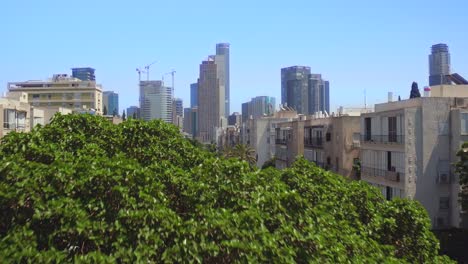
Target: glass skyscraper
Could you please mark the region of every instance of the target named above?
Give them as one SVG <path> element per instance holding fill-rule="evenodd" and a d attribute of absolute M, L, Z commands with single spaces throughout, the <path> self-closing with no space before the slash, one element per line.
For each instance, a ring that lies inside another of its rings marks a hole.
<path fill-rule="evenodd" d="M 118 93 L 116 93 L 112 91 L 105 91 L 103 94 L 103 102 L 104 106 L 107 110 L 107 115 L 119 115 L 119 98 Z"/>
<path fill-rule="evenodd" d="M 75 78 L 79 79 L 83 81 L 95 81 L 95 69 L 88 67 L 84 67 L 86 68 L 72 68 L 72 77 Z"/>
<path fill-rule="evenodd" d="M 450 66 L 450 55 L 447 44 L 436 44 L 431 47 L 431 53 L 429 56 L 429 86 L 439 85 L 444 84 L 451 84 L 450 80 L 446 77 L 451 73 Z"/>
<path fill-rule="evenodd" d="M 198 105 L 198 83 L 192 83 L 190 86 L 190 106 L 191 108 L 199 106 Z"/>
<path fill-rule="evenodd" d="M 140 81 L 140 111 L 141 119 L 147 121 L 155 119 L 161 119 L 168 123 L 172 123 L 172 114 L 173 98 L 172 87 L 164 87 L 162 81 Z"/>
<path fill-rule="evenodd" d="M 216 44 L 216 55 L 220 55 L 224 56 L 224 65 L 222 66 L 224 74 L 224 85 L 225 107 L 224 114 L 225 112 L 225 117 L 228 118 L 230 111 L 230 75 L 229 58 L 229 54 L 230 44 L 228 43 L 218 43 L 220 44 Z"/>

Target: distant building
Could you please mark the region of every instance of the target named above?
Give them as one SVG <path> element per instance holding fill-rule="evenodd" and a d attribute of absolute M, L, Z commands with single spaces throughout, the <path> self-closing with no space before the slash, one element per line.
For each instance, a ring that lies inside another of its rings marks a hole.
<path fill-rule="evenodd" d="M 85 68 L 72 68 L 72 77 L 75 78 L 79 79 L 83 81 L 94 81 L 96 80 L 95 75 L 95 69 L 87 67 Z"/>
<path fill-rule="evenodd" d="M 196 107 L 192 108 L 185 108 L 184 111 L 184 120 L 183 131 L 191 135 L 193 137 L 191 138 L 196 138 L 198 135 L 198 109 L 199 108 Z"/>
<path fill-rule="evenodd" d="M 191 98 L 190 102 L 190 106 L 191 108 L 199 106 L 198 105 L 198 83 L 192 83 L 190 86 L 190 98 Z"/>
<path fill-rule="evenodd" d="M 224 99 L 225 109 L 224 111 L 226 120 L 230 112 L 230 63 L 229 59 L 230 49 L 230 44 L 228 43 L 219 43 L 217 44 L 216 45 L 216 55 L 218 56 L 222 56 L 224 57 L 223 61 L 223 65 L 221 65 L 221 71 L 223 76 L 222 79 L 224 79 L 224 94 L 225 98 Z"/>
<path fill-rule="evenodd" d="M 139 119 L 140 117 L 140 108 L 136 106 L 131 106 L 126 109 L 127 116 L 128 118 L 132 118 Z"/>
<path fill-rule="evenodd" d="M 318 166 L 335 172 L 344 176 L 357 179 L 356 171 L 353 170 L 353 166 L 359 158 L 359 138 L 360 126 L 359 124 L 360 116 L 325 116 L 317 118 L 312 118 L 309 116 L 302 116 L 297 120 L 280 123 L 275 126 L 275 139 L 276 147 L 275 151 L 276 163 L 277 168 L 284 168 L 290 166 L 298 155 L 302 155 L 308 160 L 313 162 Z"/>
<path fill-rule="evenodd" d="M 69 108 L 77 112 L 81 111 L 84 109 L 89 109 L 100 115 L 102 114 L 103 107 L 102 92 L 102 87 L 94 81 L 83 81 L 76 78 L 70 77 L 66 74 L 55 74 L 52 79 L 45 81 L 38 81 L 12 82 L 8 83 L 8 90 L 11 92 L 24 92 L 28 94 L 28 102 L 35 107 L 60 107 Z"/>
<path fill-rule="evenodd" d="M 458 179 L 452 164 L 458 161 L 456 154 L 461 147 L 462 143 L 468 141 L 468 98 L 438 97 L 421 97 L 408 100 L 376 104 L 374 113 L 362 114 L 361 119 L 361 138 L 360 142 L 361 152 L 361 179 L 379 188 L 386 199 L 401 198 L 407 198 L 419 201 L 426 209 L 432 221 L 433 228 L 437 229 L 455 227 L 468 227 L 468 213 L 461 213 L 458 195 L 460 188 Z"/>
<path fill-rule="evenodd" d="M 281 68 L 281 103 L 296 110 L 300 114 L 310 115 L 320 111 L 325 111 L 330 112 L 329 106 L 329 82 L 322 79 L 321 74 L 311 74 L 310 67 L 304 66 L 291 66 L 293 67 Z"/>
<path fill-rule="evenodd" d="M 249 114 L 249 110 L 250 102 L 247 102 L 242 104 L 242 122 L 246 122 L 250 117 Z"/>
<path fill-rule="evenodd" d="M 147 121 L 157 119 L 163 120 L 168 123 L 172 123 L 172 115 L 173 97 L 172 88 L 163 86 L 162 81 L 140 81 L 140 109 L 141 119 Z"/>
<path fill-rule="evenodd" d="M 107 115 L 111 115 L 118 116 L 119 114 L 119 94 L 112 91 L 105 91 L 103 94 L 103 103 L 107 110 Z"/>
<path fill-rule="evenodd" d="M 242 123 L 242 117 L 240 113 L 237 112 L 233 112 L 228 118 L 228 125 L 230 126 L 234 126 L 236 125 L 240 127 Z"/>
<path fill-rule="evenodd" d="M 174 101 L 174 104 L 173 109 L 175 113 L 177 116 L 181 116 L 182 118 L 183 114 L 183 100 L 179 98 L 174 98 L 173 103 Z"/>
<path fill-rule="evenodd" d="M 451 81 L 447 77 L 451 72 L 451 62 L 450 55 L 447 44 L 436 44 L 431 47 L 431 53 L 429 56 L 429 86 L 441 85 L 446 84 L 451 84 Z"/>

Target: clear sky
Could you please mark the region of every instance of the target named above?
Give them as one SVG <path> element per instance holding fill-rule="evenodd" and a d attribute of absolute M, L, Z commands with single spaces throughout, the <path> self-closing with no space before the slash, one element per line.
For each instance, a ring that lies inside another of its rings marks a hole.
<path fill-rule="evenodd" d="M 160 79 L 163 74 L 175 69 L 175 95 L 184 100 L 184 107 L 189 106 L 189 84 L 197 81 L 200 62 L 215 51 L 215 43 L 228 41 L 231 45 L 231 111 L 240 111 L 242 103 L 255 96 L 264 95 L 275 96 L 280 103 L 280 68 L 299 64 L 310 66 L 313 73 L 319 73 L 330 82 L 332 112 L 340 105 L 361 107 L 364 103 L 364 90 L 367 90 L 367 101 L 369 105 L 386 100 L 388 90 L 404 99 L 408 97 L 412 81 L 417 81 L 421 90 L 428 82 L 428 56 L 431 44 L 444 43 L 449 45 L 452 61 L 452 70 L 468 78 L 468 0 L 395 0 L 387 1 L 307 0 L 285 1 L 242 0 L 218 1 L 141 0 L 137 1 L 105 0 L 54 1 L 50 0 L 3 0 L 0 4 L 0 91 L 5 92 L 7 81 L 21 81 L 33 79 L 46 79 L 56 73 L 71 73 L 71 67 L 89 66 L 96 69 L 97 80 L 105 89 L 118 92 L 120 96 L 120 111 L 131 105 L 138 105 L 138 76 L 135 69 L 157 60 L 150 73 L 151 79 Z M 170 76 L 165 78 L 169 85 Z"/>

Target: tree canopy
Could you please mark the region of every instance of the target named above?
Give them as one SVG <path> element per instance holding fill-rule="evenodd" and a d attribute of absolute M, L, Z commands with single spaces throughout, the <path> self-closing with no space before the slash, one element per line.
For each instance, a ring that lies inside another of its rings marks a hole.
<path fill-rule="evenodd" d="M 411 87 L 410 98 L 410 99 L 412 98 L 416 98 L 421 97 L 420 90 L 419 92 L 418 84 L 415 82 L 413 82 Z"/>
<path fill-rule="evenodd" d="M 430 230 L 430 220 L 421 205 L 414 201 L 398 199 L 386 202 L 378 190 L 361 181 L 350 181 L 338 175 L 322 170 L 302 158 L 298 159 L 292 167 L 279 171 L 273 168 L 258 170 L 241 160 L 220 158 L 184 139 L 175 126 L 158 121 L 146 122 L 134 119 L 115 125 L 100 117 L 88 115 L 56 115 L 50 125 L 35 128 L 31 133 L 11 133 L 3 138 L 0 147 L 0 255 L 4 263 L 15 262 L 69 262 L 74 261 L 98 263 L 171 262 L 234 263 L 242 262 L 319 263 L 431 263 L 450 262 L 449 258 L 438 256 L 439 243 Z"/>
<path fill-rule="evenodd" d="M 460 159 L 455 165 L 456 171 L 459 177 L 459 181 L 461 188 L 460 194 L 459 195 L 462 208 L 464 211 L 468 211 L 468 142 L 465 142 L 462 146 L 457 155 Z"/>

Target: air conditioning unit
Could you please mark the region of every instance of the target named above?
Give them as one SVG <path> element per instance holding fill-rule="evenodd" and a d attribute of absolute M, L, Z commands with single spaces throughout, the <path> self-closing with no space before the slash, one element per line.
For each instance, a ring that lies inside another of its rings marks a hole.
<path fill-rule="evenodd" d="M 456 106 L 458 107 L 462 107 L 466 105 L 467 104 L 467 100 L 466 102 L 465 98 L 456 98 Z"/>
<path fill-rule="evenodd" d="M 443 184 L 450 184 L 450 173 L 448 172 L 439 172 L 437 180 L 438 183 Z"/>

